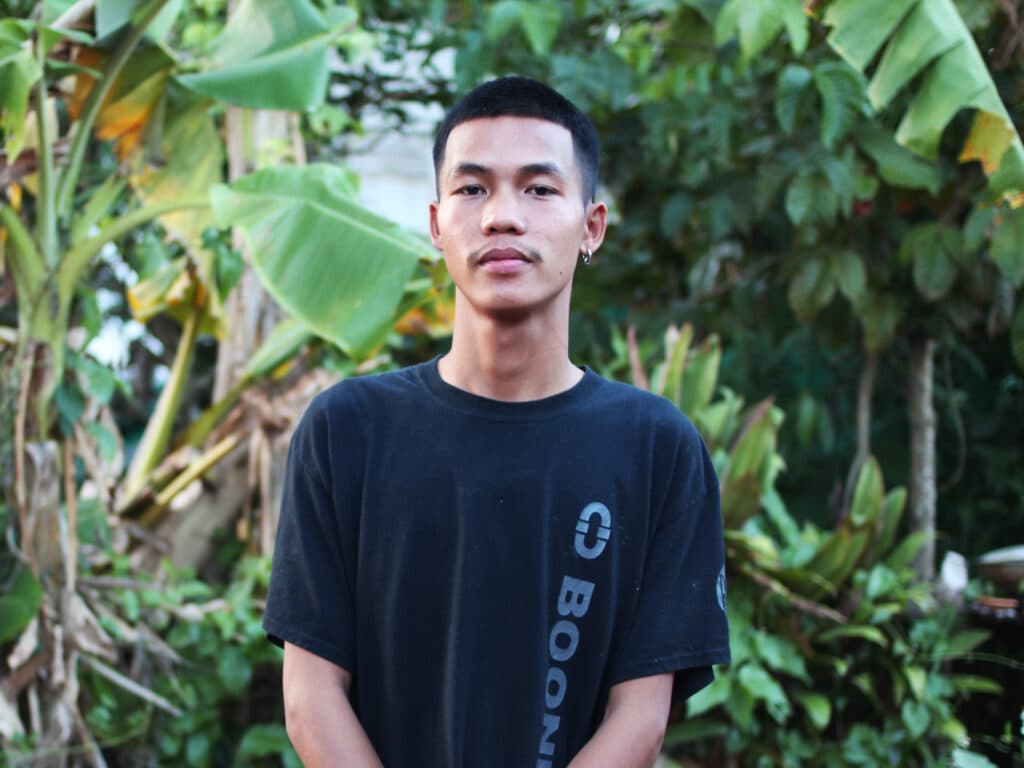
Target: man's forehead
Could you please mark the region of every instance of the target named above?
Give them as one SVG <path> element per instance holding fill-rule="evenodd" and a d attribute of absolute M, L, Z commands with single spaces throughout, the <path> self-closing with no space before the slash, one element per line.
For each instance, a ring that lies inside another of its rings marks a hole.
<path fill-rule="evenodd" d="M 522 167 L 548 165 L 553 166 L 568 174 L 577 169 L 571 132 L 560 124 L 533 117 L 502 116 L 470 119 L 454 127 L 449 135 L 445 150 L 443 175 L 449 176 L 461 167 L 476 165 L 490 167 L 505 166 Z"/>
<path fill-rule="evenodd" d="M 508 153 L 532 150 L 543 150 L 554 154 L 572 153 L 572 135 L 564 126 L 541 118 L 512 116 L 476 118 L 459 123 L 449 134 L 445 149 L 446 161 L 453 152 L 461 154 L 474 151 L 495 150 Z"/>

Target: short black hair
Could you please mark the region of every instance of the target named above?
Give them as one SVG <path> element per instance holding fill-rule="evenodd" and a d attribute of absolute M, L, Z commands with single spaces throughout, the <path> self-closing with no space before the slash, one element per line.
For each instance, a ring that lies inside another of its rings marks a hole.
<path fill-rule="evenodd" d="M 568 130 L 572 137 L 575 158 L 581 174 L 584 204 L 595 198 L 600 156 L 599 140 L 593 123 L 571 102 L 552 88 L 540 82 L 521 76 L 505 76 L 485 83 L 466 93 L 446 114 L 437 130 L 433 147 L 433 159 L 436 185 L 439 192 L 439 177 L 449 135 L 458 124 L 474 119 L 507 116 L 537 118 L 560 125 Z"/>

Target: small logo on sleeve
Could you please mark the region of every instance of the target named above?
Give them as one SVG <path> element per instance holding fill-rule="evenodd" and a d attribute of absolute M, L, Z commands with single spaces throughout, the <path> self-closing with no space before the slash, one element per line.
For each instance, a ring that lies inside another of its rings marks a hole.
<path fill-rule="evenodd" d="M 726 610 L 727 594 L 725 568 L 723 564 L 718 576 L 716 585 L 717 589 L 717 598 L 719 606 L 724 613 Z"/>

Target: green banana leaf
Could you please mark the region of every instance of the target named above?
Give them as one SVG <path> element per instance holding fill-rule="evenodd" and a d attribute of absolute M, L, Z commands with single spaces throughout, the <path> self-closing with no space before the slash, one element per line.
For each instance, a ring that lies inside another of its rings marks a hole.
<path fill-rule="evenodd" d="M 715 334 L 705 339 L 699 347 L 690 355 L 681 384 L 680 392 L 676 401 L 680 409 L 687 414 L 694 414 L 708 406 L 714 394 L 722 355 L 721 342 Z"/>
<path fill-rule="evenodd" d="M 868 96 L 876 110 L 885 107 L 920 75 L 920 86 L 913 92 L 896 133 L 897 142 L 928 158 L 935 157 L 944 128 L 962 109 L 977 109 L 973 127 L 960 153 L 961 162 L 980 160 L 993 190 L 998 195 L 1024 195 L 1024 147 L 977 47 L 952 0 L 835 0 L 827 5 L 822 21 L 831 28 L 827 43 L 852 66 L 864 73 L 881 50 L 882 54 L 869 83 Z"/>
<path fill-rule="evenodd" d="M 31 25 L 17 19 L 2 19 L 0 23 L 0 124 L 8 163 L 12 165 L 24 147 L 25 139 L 25 122 L 31 88 L 41 75 L 41 71 L 30 46 L 26 45 L 32 35 Z"/>
<path fill-rule="evenodd" d="M 403 232 L 393 223 L 371 213 L 355 202 L 352 181 L 341 168 L 325 165 L 269 168 L 250 175 L 230 186 L 216 185 L 210 194 L 217 225 L 238 227 L 247 244 L 253 267 L 270 294 L 317 335 L 332 342 L 354 357 L 364 356 L 383 340 L 392 323 L 406 284 L 420 258 L 433 255 L 424 244 Z"/>
<path fill-rule="evenodd" d="M 131 22 L 132 18 L 140 9 L 145 4 L 144 0 L 99 0 L 96 4 L 95 20 L 96 34 L 97 38 L 104 38 L 112 34 Z M 185 5 L 183 0 L 169 0 L 147 29 L 146 36 L 153 40 L 163 40 Z"/>
<path fill-rule="evenodd" d="M 671 325 L 666 334 L 665 340 L 666 352 L 666 361 L 655 373 L 652 377 L 652 391 L 671 400 L 678 406 L 689 351 L 693 336 L 694 329 L 692 325 L 686 324 L 680 330 Z"/>
<path fill-rule="evenodd" d="M 178 80 L 190 90 L 232 104 L 251 108 L 306 111 L 323 104 L 329 74 L 328 53 L 331 44 L 356 19 L 356 11 L 344 6 L 333 6 L 326 17 L 308 0 L 242 0 L 231 15 L 224 31 L 214 43 L 208 66 L 200 73 L 180 75 Z"/>
<path fill-rule="evenodd" d="M 881 470 L 874 456 L 869 456 L 860 469 L 850 510 L 850 520 L 857 528 L 876 521 L 883 508 L 884 502 L 884 488 Z"/>

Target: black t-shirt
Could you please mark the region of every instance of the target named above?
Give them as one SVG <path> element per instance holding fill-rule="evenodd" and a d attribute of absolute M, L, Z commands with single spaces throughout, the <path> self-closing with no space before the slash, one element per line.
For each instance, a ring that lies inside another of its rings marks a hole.
<path fill-rule="evenodd" d="M 441 380 L 436 360 L 401 371 L 343 381 L 314 398 L 292 439 L 264 626 L 272 640 L 298 645 L 352 672 L 352 705 L 386 768 L 563 766 L 580 750 L 601 722 L 610 687 L 628 679 L 674 671 L 674 699 L 688 696 L 711 681 L 710 665 L 729 661 L 722 532 L 717 480 L 707 451 L 691 423 L 669 401 L 623 384 L 606 381 L 588 369 L 573 389 L 533 402 L 508 403 L 475 396 Z"/>

